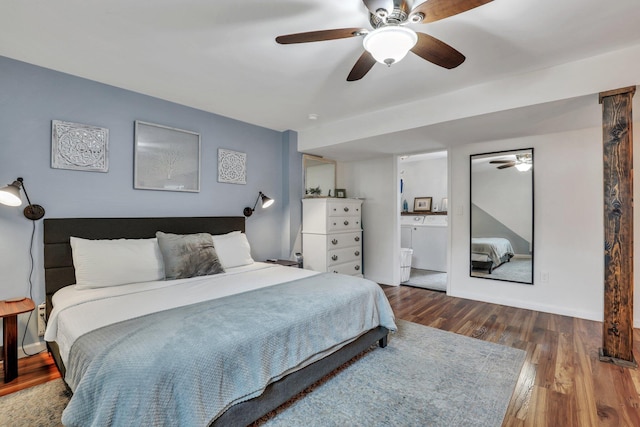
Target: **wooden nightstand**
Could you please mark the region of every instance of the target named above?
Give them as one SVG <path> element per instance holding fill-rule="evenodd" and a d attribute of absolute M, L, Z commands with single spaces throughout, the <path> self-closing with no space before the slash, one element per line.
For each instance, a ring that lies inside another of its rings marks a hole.
<path fill-rule="evenodd" d="M 296 261 L 277 259 L 270 259 L 265 261 L 267 263 L 276 264 L 284 266 L 294 267 L 298 267 L 298 263 Z"/>
<path fill-rule="evenodd" d="M 35 309 L 35 302 L 28 297 L 22 300 L 12 302 L 0 301 L 0 315 L 3 319 L 3 344 L 4 348 L 3 352 L 4 366 L 4 382 L 7 383 L 14 379 L 18 376 L 18 357 L 17 346 L 18 338 L 17 315 L 31 311 Z"/>

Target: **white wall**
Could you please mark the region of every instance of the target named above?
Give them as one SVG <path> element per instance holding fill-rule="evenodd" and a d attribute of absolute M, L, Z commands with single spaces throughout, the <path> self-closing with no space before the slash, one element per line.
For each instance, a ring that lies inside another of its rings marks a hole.
<path fill-rule="evenodd" d="M 400 244 L 398 211 L 399 201 L 399 186 L 397 182 L 397 164 L 394 157 L 381 159 L 344 163 L 338 163 L 338 188 L 345 188 L 349 196 L 364 198 L 362 213 L 363 237 L 363 260 L 365 277 L 378 283 L 395 285 L 399 284 L 400 276 Z"/>
<path fill-rule="evenodd" d="M 603 311 L 603 235 L 602 132 L 600 128 L 464 146 L 450 150 L 451 171 L 451 202 L 453 207 L 450 278 L 449 295 L 602 321 Z M 535 204 L 534 223 L 535 248 L 534 259 L 534 286 L 469 277 L 469 155 L 478 153 L 527 147 L 534 147 L 534 200 Z M 549 275 L 546 283 L 541 280 L 542 272 Z"/>
<path fill-rule="evenodd" d="M 449 295 L 476 300 L 600 321 L 603 317 L 604 274 L 603 187 L 602 132 L 601 127 L 583 130 L 454 147 L 449 152 L 449 215 L 451 239 L 449 258 Z M 534 262 L 534 285 L 528 285 L 469 277 L 469 156 L 473 154 L 534 147 L 534 195 L 535 199 L 534 226 L 535 245 Z M 363 214 L 366 277 L 379 283 L 398 285 L 400 276 L 398 206 L 400 202 L 395 160 L 391 158 L 338 164 L 338 182 L 349 194 L 366 197 Z M 640 273 L 640 226 L 636 224 L 634 233 L 635 283 Z M 634 327 L 640 327 L 640 291 L 636 291 L 634 298 Z M 634 162 L 640 165 L 640 129 L 634 132 Z M 634 223 L 640 224 L 640 208 L 634 211 Z M 635 200 L 640 200 L 640 184 L 634 188 Z M 542 272 L 548 275 L 548 282 L 541 281 Z"/>
<path fill-rule="evenodd" d="M 440 211 L 442 198 L 447 197 L 447 157 L 423 160 L 417 161 L 399 161 L 400 175 L 404 182 L 404 190 L 402 198 L 407 200 L 409 211 L 413 211 L 414 205 L 414 198 L 419 197 L 432 197 L 432 207 L 437 206 Z"/>

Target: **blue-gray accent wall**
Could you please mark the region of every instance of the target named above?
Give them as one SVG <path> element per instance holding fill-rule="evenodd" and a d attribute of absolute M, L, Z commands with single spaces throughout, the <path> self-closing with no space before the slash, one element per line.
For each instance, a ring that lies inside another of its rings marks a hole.
<path fill-rule="evenodd" d="M 0 187 L 10 183 L 18 176 L 23 177 L 31 201 L 45 207 L 47 218 L 66 217 L 210 216 L 242 215 L 243 208 L 254 204 L 260 190 L 277 201 L 273 206 L 263 211 L 259 206 L 245 224 L 255 260 L 289 256 L 300 222 L 300 200 L 302 196 L 301 155 L 297 151 L 297 134 L 293 132 L 279 132 L 119 88 L 6 58 L 0 56 Z M 134 151 L 134 124 L 136 120 L 197 132 L 201 135 L 201 178 L 199 193 L 141 190 L 133 189 Z M 109 128 L 109 172 L 105 173 L 51 169 L 51 120 L 60 120 Z M 0 299 L 29 294 L 29 244 L 32 223 L 23 217 L 22 210 L 0 205 Z M 217 183 L 217 151 L 220 147 L 247 153 L 247 185 Z M 36 222 L 32 297 L 38 304 L 44 300 L 44 289 L 42 263 L 42 220 Z M 31 335 L 26 343 L 38 341 Z M 29 332 L 34 329 L 32 319 Z"/>

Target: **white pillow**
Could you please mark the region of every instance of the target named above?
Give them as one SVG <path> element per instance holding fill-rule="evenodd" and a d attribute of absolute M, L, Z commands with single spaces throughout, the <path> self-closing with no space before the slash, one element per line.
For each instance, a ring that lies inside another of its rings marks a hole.
<path fill-rule="evenodd" d="M 254 263 L 250 251 L 250 246 L 245 234 L 239 231 L 235 231 L 222 235 L 214 235 L 212 236 L 216 252 L 224 269 L 246 265 Z"/>
<path fill-rule="evenodd" d="M 164 280 L 164 269 L 162 256 L 156 238 L 148 239 L 129 239 L 93 240 L 71 237 L 70 241 L 76 278 L 76 289 L 88 289 L 159 280 Z"/>

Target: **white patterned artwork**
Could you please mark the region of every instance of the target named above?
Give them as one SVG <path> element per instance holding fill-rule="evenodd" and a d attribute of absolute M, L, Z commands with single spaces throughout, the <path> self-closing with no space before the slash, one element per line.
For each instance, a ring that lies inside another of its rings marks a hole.
<path fill-rule="evenodd" d="M 108 172 L 108 144 L 109 130 L 105 128 L 56 120 L 52 120 L 52 137 L 51 168 L 101 172 Z"/>
<path fill-rule="evenodd" d="M 134 149 L 135 153 L 134 164 L 134 189 L 194 192 L 200 192 L 200 151 L 201 145 L 199 133 L 140 121 L 135 121 Z"/>
<path fill-rule="evenodd" d="M 246 153 L 245 153 L 219 148 L 218 151 L 218 182 L 238 184 L 246 184 Z"/>

